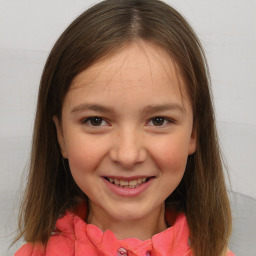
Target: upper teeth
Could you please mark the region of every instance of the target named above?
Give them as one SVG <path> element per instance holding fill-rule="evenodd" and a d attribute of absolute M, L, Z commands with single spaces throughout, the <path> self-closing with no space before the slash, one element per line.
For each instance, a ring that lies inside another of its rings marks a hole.
<path fill-rule="evenodd" d="M 146 181 L 146 178 L 140 178 L 133 180 L 128 181 L 124 180 L 119 180 L 115 178 L 108 178 L 111 183 L 115 183 L 117 185 L 126 186 L 130 185 L 131 186 L 135 186 L 142 183 Z"/>

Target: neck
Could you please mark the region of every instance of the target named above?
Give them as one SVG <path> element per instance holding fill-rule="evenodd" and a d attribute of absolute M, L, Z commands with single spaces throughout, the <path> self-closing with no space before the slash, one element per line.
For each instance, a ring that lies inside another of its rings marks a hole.
<path fill-rule="evenodd" d="M 111 230 L 119 240 L 124 239 L 131 238 L 135 238 L 143 240 L 151 239 L 154 235 L 163 231 L 167 228 L 165 221 L 165 208 L 164 204 L 157 209 L 146 216 L 143 216 L 143 218 L 123 220 L 118 220 L 111 217 L 106 214 L 102 214 L 99 209 L 94 209 L 90 208 L 89 215 L 87 220 L 88 224 L 93 224 L 100 228 L 103 232 L 107 230 Z M 104 218 L 101 217 L 104 216 Z"/>

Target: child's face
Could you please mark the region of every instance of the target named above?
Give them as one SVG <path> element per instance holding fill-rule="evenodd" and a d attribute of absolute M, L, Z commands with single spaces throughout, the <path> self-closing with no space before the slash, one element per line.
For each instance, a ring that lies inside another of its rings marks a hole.
<path fill-rule="evenodd" d="M 165 200 L 175 189 L 183 177 L 188 155 L 194 153 L 196 146 L 196 135 L 193 129 L 193 116 L 191 106 L 186 93 L 184 84 L 177 76 L 177 72 L 172 61 L 165 51 L 151 44 L 142 42 L 131 44 L 111 57 L 95 64 L 75 77 L 65 98 L 63 106 L 61 125 L 55 116 L 58 138 L 62 151 L 63 157 L 68 158 L 71 171 L 75 181 L 82 191 L 88 196 L 91 209 L 90 213 L 111 220 L 132 220 L 146 217 L 153 213 L 159 212 Z"/>

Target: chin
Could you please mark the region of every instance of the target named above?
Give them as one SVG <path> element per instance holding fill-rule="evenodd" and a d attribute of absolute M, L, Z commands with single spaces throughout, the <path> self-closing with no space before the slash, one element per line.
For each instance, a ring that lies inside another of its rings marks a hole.
<path fill-rule="evenodd" d="M 118 210 L 113 212 L 114 211 L 109 212 L 109 215 L 113 217 L 111 218 L 121 221 L 135 221 L 143 218 L 150 214 L 151 211 L 152 213 L 152 209 L 144 209 L 140 206 L 142 205 L 131 205 L 123 206 L 119 205 Z"/>

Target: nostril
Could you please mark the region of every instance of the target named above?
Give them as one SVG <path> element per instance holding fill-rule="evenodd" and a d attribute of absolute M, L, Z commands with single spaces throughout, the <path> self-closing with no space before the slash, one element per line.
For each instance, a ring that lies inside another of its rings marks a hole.
<path fill-rule="evenodd" d="M 131 150 L 131 149 L 126 151 L 121 149 L 116 149 L 111 151 L 110 153 L 110 157 L 112 161 L 118 163 L 127 168 L 131 168 L 136 164 L 144 162 L 147 154 L 145 152 L 141 152 L 142 150 L 143 149 L 135 150 L 137 149 Z"/>

